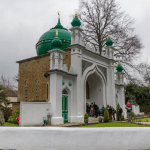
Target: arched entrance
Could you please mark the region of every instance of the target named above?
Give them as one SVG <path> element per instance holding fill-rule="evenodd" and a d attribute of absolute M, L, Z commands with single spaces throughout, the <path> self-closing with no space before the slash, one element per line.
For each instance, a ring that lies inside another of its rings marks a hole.
<path fill-rule="evenodd" d="M 90 104 L 95 102 L 98 106 L 99 108 L 103 107 L 101 106 L 106 104 L 104 102 L 105 100 L 105 86 L 103 80 L 100 76 L 98 72 L 96 71 L 94 72 L 87 77 L 86 82 L 86 105 L 88 102 L 89 106 Z"/>
<path fill-rule="evenodd" d="M 64 122 L 68 122 L 68 92 L 65 90 L 63 90 L 62 93 L 62 117 L 64 118 Z"/>

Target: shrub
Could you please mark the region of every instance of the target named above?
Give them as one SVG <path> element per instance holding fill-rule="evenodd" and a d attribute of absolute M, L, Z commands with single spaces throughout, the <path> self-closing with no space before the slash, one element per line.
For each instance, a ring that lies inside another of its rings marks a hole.
<path fill-rule="evenodd" d="M 84 119 L 88 119 L 88 114 L 87 112 L 84 116 Z"/>
<path fill-rule="evenodd" d="M 108 108 L 105 108 L 103 120 L 105 121 L 103 122 L 109 122 L 109 115 L 107 109 Z"/>
<path fill-rule="evenodd" d="M 16 108 L 18 109 L 14 112 L 12 112 L 12 116 L 9 117 L 8 122 L 12 123 L 17 124 L 16 118 L 19 117 L 20 112 L 20 108 Z"/>
<path fill-rule="evenodd" d="M 3 106 L 2 111 L 4 115 L 5 122 L 7 122 L 9 117 L 12 115 L 12 109 L 8 107 L 4 107 Z"/>
<path fill-rule="evenodd" d="M 119 108 L 120 106 L 118 102 L 117 109 L 116 113 L 117 121 L 121 121 L 119 120 L 121 119 L 119 113 Z"/>
<path fill-rule="evenodd" d="M 124 121 L 124 117 L 121 113 L 121 121 Z"/>
<path fill-rule="evenodd" d="M 5 122 L 4 116 L 2 110 L 0 108 L 0 126 L 2 126 Z"/>
<path fill-rule="evenodd" d="M 141 105 L 140 108 L 140 112 L 144 112 L 146 114 L 150 114 L 150 105 Z"/>
<path fill-rule="evenodd" d="M 131 113 L 131 118 L 132 122 L 135 117 L 135 114 L 132 110 Z"/>

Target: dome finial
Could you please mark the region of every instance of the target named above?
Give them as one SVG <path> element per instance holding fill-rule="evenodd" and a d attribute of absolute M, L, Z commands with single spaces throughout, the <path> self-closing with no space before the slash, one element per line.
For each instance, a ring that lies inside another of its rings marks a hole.
<path fill-rule="evenodd" d="M 77 10 L 75 13 L 75 18 L 77 18 Z"/>
<path fill-rule="evenodd" d="M 56 37 L 54 38 L 58 38 L 58 30 L 56 30 Z"/>
<path fill-rule="evenodd" d="M 60 14 L 58 10 L 58 19 L 60 19 Z"/>
<path fill-rule="evenodd" d="M 118 65 L 122 65 L 121 64 L 119 59 Z"/>
<path fill-rule="evenodd" d="M 110 39 L 110 34 L 108 34 L 108 39 Z"/>

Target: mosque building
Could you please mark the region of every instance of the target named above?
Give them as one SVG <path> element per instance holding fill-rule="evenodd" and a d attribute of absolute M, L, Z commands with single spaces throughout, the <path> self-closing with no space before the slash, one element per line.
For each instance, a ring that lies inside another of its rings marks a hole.
<path fill-rule="evenodd" d="M 59 14 L 57 25 L 46 32 L 41 36 L 36 45 L 37 56 L 30 58 L 18 61 L 19 67 L 18 97 L 18 102 L 20 102 L 20 126 L 33 125 L 43 125 L 43 117 L 51 116 L 51 125 L 62 124 L 65 122 L 84 122 L 84 115 L 86 112 L 86 103 L 90 104 L 95 102 L 100 108 L 104 105 L 104 106 L 109 105 L 115 107 L 119 103 L 125 113 L 124 77 L 123 68 L 119 62 L 116 73 L 114 71 L 114 62 L 115 64 L 114 56 L 114 52 L 113 43 L 109 36 L 108 40 L 106 42 L 106 52 L 101 55 L 92 49 L 89 48 L 89 46 L 85 46 L 82 40 L 82 32 L 81 23 L 77 16 L 76 12 L 75 17 L 71 23 L 72 27 L 68 30 L 61 25 L 60 18 Z"/>

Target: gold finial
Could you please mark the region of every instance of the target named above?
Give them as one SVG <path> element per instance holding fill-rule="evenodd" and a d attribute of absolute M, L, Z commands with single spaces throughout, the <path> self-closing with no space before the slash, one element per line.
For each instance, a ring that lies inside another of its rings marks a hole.
<path fill-rule="evenodd" d="M 118 65 L 122 65 L 120 63 L 120 59 Z"/>
<path fill-rule="evenodd" d="M 110 34 L 108 34 L 108 39 L 110 39 Z"/>
<path fill-rule="evenodd" d="M 60 19 L 60 14 L 58 10 L 58 19 Z"/>
<path fill-rule="evenodd" d="M 54 38 L 58 38 L 58 30 L 56 30 L 56 37 Z"/>
<path fill-rule="evenodd" d="M 75 13 L 75 18 L 77 18 L 77 10 Z"/>

